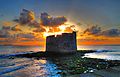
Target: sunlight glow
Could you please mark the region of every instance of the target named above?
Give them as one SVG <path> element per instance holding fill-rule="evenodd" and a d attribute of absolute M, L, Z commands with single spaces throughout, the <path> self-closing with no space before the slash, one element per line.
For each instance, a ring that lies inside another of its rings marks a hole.
<path fill-rule="evenodd" d="M 66 26 L 62 25 L 58 27 L 60 28 L 58 29 L 60 29 L 63 33 L 66 28 Z"/>
<path fill-rule="evenodd" d="M 55 35 L 55 37 L 58 35 L 62 35 L 62 33 L 69 33 L 67 32 L 71 33 L 71 30 L 73 30 L 71 26 L 73 24 L 69 22 L 66 23 L 57 27 L 44 27 L 46 30 L 47 31 L 43 33 L 43 36 L 44 38 L 51 35 Z M 52 28 L 53 32 L 50 31 Z M 69 31 L 68 29 L 69 26 Z M 58 30 L 57 31 L 57 29 L 58 29 Z M 66 32 L 66 30 L 67 30 L 67 31 Z"/>

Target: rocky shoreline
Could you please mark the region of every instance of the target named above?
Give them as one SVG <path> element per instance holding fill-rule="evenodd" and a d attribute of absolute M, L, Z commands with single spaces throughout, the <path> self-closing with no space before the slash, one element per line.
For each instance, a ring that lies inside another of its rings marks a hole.
<path fill-rule="evenodd" d="M 62 57 L 59 59 L 60 58 L 56 59 L 52 59 L 56 61 L 53 61 L 58 65 L 59 69 L 63 70 L 63 71 L 59 73 L 64 76 L 69 76 L 78 74 L 89 73 L 96 71 L 94 70 L 108 69 L 115 66 L 120 66 L 120 61 L 118 60 L 106 60 L 100 59 L 86 58 L 82 58 L 80 55 L 82 54 L 80 53 L 73 55 L 66 58 L 67 57 Z"/>
<path fill-rule="evenodd" d="M 29 58 L 36 57 L 40 58 L 38 57 L 58 57 L 69 56 L 77 54 L 79 54 L 79 56 L 81 56 L 85 54 L 85 53 L 89 53 L 96 52 L 95 50 L 78 50 L 77 52 L 69 53 L 65 53 L 51 52 L 46 52 L 40 51 L 38 52 L 30 51 L 31 53 L 18 54 L 14 56 L 17 57 L 28 57 Z"/>
<path fill-rule="evenodd" d="M 42 58 L 47 57 L 45 58 L 49 59 L 57 65 L 58 67 L 57 69 L 63 70 L 57 74 L 59 74 L 64 77 L 73 75 L 79 75 L 79 77 L 81 73 L 82 74 L 91 73 L 97 70 L 108 69 L 112 67 L 119 66 L 120 66 L 120 60 L 108 60 L 100 59 L 86 58 L 82 58 L 82 56 L 86 53 L 97 52 L 95 51 L 86 51 L 82 50 L 84 51 L 79 51 L 75 53 L 63 53 L 65 54 L 61 53 L 50 53 L 44 52 L 30 53 L 17 55 L 14 57 L 23 57 L 32 58 L 39 59 L 41 56 L 41 58 L 44 57 Z"/>

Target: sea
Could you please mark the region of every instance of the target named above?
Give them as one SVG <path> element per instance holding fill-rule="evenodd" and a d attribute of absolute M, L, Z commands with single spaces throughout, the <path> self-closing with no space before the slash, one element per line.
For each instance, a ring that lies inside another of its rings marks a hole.
<path fill-rule="evenodd" d="M 39 46 L 0 46 L 0 77 L 60 77 L 62 76 L 58 73 L 60 72 L 61 72 L 61 71 L 55 63 L 55 62 L 50 59 L 43 57 L 38 59 L 34 58 L 25 58 L 27 57 L 19 58 L 11 58 L 8 56 L 12 56 L 18 54 L 31 53 L 41 51 L 42 48 Z M 81 57 L 94 58 L 110 60 L 120 60 L 120 46 L 118 45 L 115 46 L 78 46 L 78 50 L 95 50 L 98 52 L 88 53 L 87 53 L 83 56 Z"/>

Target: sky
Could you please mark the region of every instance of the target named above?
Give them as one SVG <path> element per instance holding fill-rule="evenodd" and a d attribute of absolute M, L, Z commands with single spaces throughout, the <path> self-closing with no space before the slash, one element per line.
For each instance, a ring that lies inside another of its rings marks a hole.
<path fill-rule="evenodd" d="M 78 44 L 81 45 L 104 45 L 110 44 L 108 45 L 115 44 L 120 44 L 120 34 L 120 0 L 0 0 L 0 29 L 1 35 L 0 33 L 1 44 L 5 44 L 4 45 L 8 44 L 21 45 L 31 45 L 33 40 L 36 42 L 35 45 L 39 45 L 43 46 L 45 40 L 46 39 L 41 37 L 43 37 L 42 34 L 44 31 L 44 29 L 42 29 L 47 27 L 45 26 L 52 27 L 50 26 L 54 27 L 54 30 L 56 30 L 55 26 L 57 27 L 66 23 L 69 23 L 69 25 L 75 25 L 77 29 L 78 33 L 77 34 Z M 28 17 L 28 22 L 24 23 L 20 20 L 20 13 L 24 11 L 22 10 L 25 9 L 31 12 L 30 14 L 30 16 L 31 14 L 30 21 Z M 47 20 L 54 22 L 56 22 L 54 20 L 59 20 L 59 22 L 57 23 L 49 24 L 45 24 L 44 21 L 44 16 L 42 20 L 41 18 L 41 13 L 43 13 L 45 15 L 49 14 L 48 15 Z M 20 38 L 22 40 L 18 40 L 18 39 L 19 38 L 14 36 L 14 39 L 15 41 L 12 40 L 14 34 Z M 10 39 L 14 42 L 12 44 L 9 40 Z M 32 27 L 30 26 L 31 24 L 35 26 Z M 43 26 L 42 27 L 42 28 L 38 26 L 39 25 Z M 53 21 L 51 18 L 55 18 L 54 19 Z M 40 29 L 41 28 L 42 32 L 41 33 Z M 42 23 L 42 24 L 40 23 L 41 21 Z M 34 32 L 37 31 L 37 33 Z M 39 30 L 38 32 L 38 29 L 39 28 Z M 23 41 L 24 38 L 24 43 Z M 34 24 L 33 22 L 34 20 Z M 32 41 L 31 39 L 32 37 Z"/>

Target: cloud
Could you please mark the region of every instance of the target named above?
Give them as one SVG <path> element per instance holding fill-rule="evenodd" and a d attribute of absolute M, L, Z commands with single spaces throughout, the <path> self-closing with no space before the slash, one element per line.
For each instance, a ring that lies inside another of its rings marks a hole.
<path fill-rule="evenodd" d="M 40 28 L 41 26 L 39 25 L 41 24 L 36 21 L 33 21 L 28 24 L 30 27 L 36 28 Z"/>
<path fill-rule="evenodd" d="M 101 27 L 100 27 L 96 25 L 97 26 L 92 26 L 88 28 L 85 30 L 84 29 L 84 34 L 88 33 L 86 34 L 90 35 L 92 35 L 90 34 L 95 35 L 99 35 L 97 34 L 101 33 Z"/>
<path fill-rule="evenodd" d="M 31 38 L 29 39 L 34 38 L 35 38 L 34 34 L 30 33 L 18 33 L 20 34 L 16 34 L 15 36 L 21 38 Z"/>
<path fill-rule="evenodd" d="M 27 24 L 35 20 L 35 16 L 33 11 L 25 10 L 27 9 L 22 9 L 22 13 L 21 11 L 19 19 L 15 19 L 14 21 L 19 23 L 22 24 Z"/>
<path fill-rule="evenodd" d="M 54 17 L 52 17 L 46 13 L 41 13 L 41 24 L 45 26 L 58 26 L 64 24 L 66 21 L 67 23 L 67 19 L 63 16 L 59 17 L 52 18 Z"/>
<path fill-rule="evenodd" d="M 48 32 L 54 32 L 52 33 L 57 32 L 61 31 L 60 28 L 56 27 L 52 27 L 51 29 L 50 27 Z"/>
<path fill-rule="evenodd" d="M 8 32 L 12 29 L 11 28 L 10 26 L 2 26 L 1 30 L 0 31 L 0 38 L 6 38 L 10 36 L 10 32 Z"/>
<path fill-rule="evenodd" d="M 0 38 L 7 38 L 9 36 L 2 34 L 0 34 Z"/>
<path fill-rule="evenodd" d="M 84 30 L 83 35 L 85 34 L 89 35 L 102 36 L 116 37 L 120 36 L 120 29 L 114 29 L 102 30 L 102 28 L 96 25 L 97 26 L 92 26 Z"/>
<path fill-rule="evenodd" d="M 73 28 L 72 30 L 71 27 L 66 27 L 65 32 L 73 32 Z"/>
<path fill-rule="evenodd" d="M 10 28 L 12 29 L 10 30 L 15 31 L 23 31 L 21 30 L 19 25 L 16 25 Z"/>
<path fill-rule="evenodd" d="M 1 23 L 3 24 L 1 25 L 6 26 L 10 26 L 14 23 L 7 21 L 5 21 Z"/>
<path fill-rule="evenodd" d="M 47 30 L 43 27 L 48 26 L 52 28 L 54 29 L 49 29 L 50 31 L 48 32 L 56 32 L 61 31 L 57 29 L 57 27 L 65 23 L 66 21 L 67 23 L 67 19 L 63 16 L 59 17 L 52 17 L 46 13 L 41 13 L 41 18 L 40 16 L 41 21 L 39 22 L 35 20 L 35 15 L 33 11 L 28 11 L 30 10 L 23 9 L 21 13 L 20 14 L 19 18 L 14 20 L 16 22 L 20 24 L 21 26 L 24 25 L 28 26 L 32 28 L 34 28 L 36 29 L 32 31 L 35 32 L 44 32 Z M 13 31 L 22 31 L 19 29 L 15 27 L 17 26 L 13 27 L 10 29 Z"/>
<path fill-rule="evenodd" d="M 39 23 L 35 20 L 35 16 L 34 12 L 29 10 L 23 9 L 22 8 L 22 13 L 21 11 L 20 15 L 18 19 L 14 19 L 13 21 L 19 23 L 21 25 L 26 25 L 33 28 L 40 28 L 40 23 Z"/>
<path fill-rule="evenodd" d="M 47 27 L 45 26 L 49 26 L 49 30 L 50 28 L 49 32 L 57 32 L 62 31 L 57 27 L 65 23 L 66 21 L 67 23 L 67 19 L 63 16 L 59 17 L 51 17 L 46 13 L 42 13 L 41 16 L 41 21 L 39 22 L 35 19 L 35 15 L 33 11 L 28 10 L 24 9 L 22 9 L 22 12 L 21 10 L 19 18 L 13 20 L 15 21 L 13 22 L 12 23 L 10 22 L 3 22 L 3 25 L 0 31 L 0 39 L 4 39 L 4 40 L 6 43 L 7 44 L 9 40 L 10 44 L 11 44 L 19 42 L 27 41 L 31 41 L 32 42 L 36 40 L 37 42 L 38 40 L 39 39 L 43 37 L 43 33 L 41 32 L 46 32 L 47 28 L 46 30 Z M 24 29 L 24 28 L 28 28 L 29 29 Z M 16 23 L 18 24 L 16 26 Z M 17 22 L 15 23 L 14 22 Z M 24 31 L 25 30 L 27 31 Z M 32 31 L 29 31 L 30 30 Z"/>
<path fill-rule="evenodd" d="M 118 36 L 120 36 L 120 29 L 108 29 L 110 30 L 103 31 L 101 34 L 101 35 L 113 37 Z"/>
<path fill-rule="evenodd" d="M 12 27 L 13 26 L 8 26 L 4 25 L 4 27 L 3 25 L 0 31 L 0 38 L 7 38 L 12 37 L 12 33 L 11 35 L 12 31 L 16 31 L 14 32 L 18 31 L 22 31 L 19 26 L 20 25 L 16 25 Z"/>
<path fill-rule="evenodd" d="M 41 32 L 45 32 L 46 30 L 43 28 L 38 28 L 34 30 L 33 31 L 33 32 L 37 32 L 37 33 Z"/>
<path fill-rule="evenodd" d="M 9 25 L 12 23 L 7 22 L 3 22 L 2 25 L 3 25 L 0 30 L 0 38 L 6 38 L 10 37 L 11 26 Z"/>
<path fill-rule="evenodd" d="M 3 30 L 0 30 L 0 38 L 6 38 L 10 36 L 10 34 L 5 27 Z"/>
<path fill-rule="evenodd" d="M 2 30 L 7 30 L 5 31 L 11 30 L 11 27 L 9 26 L 2 26 Z"/>

